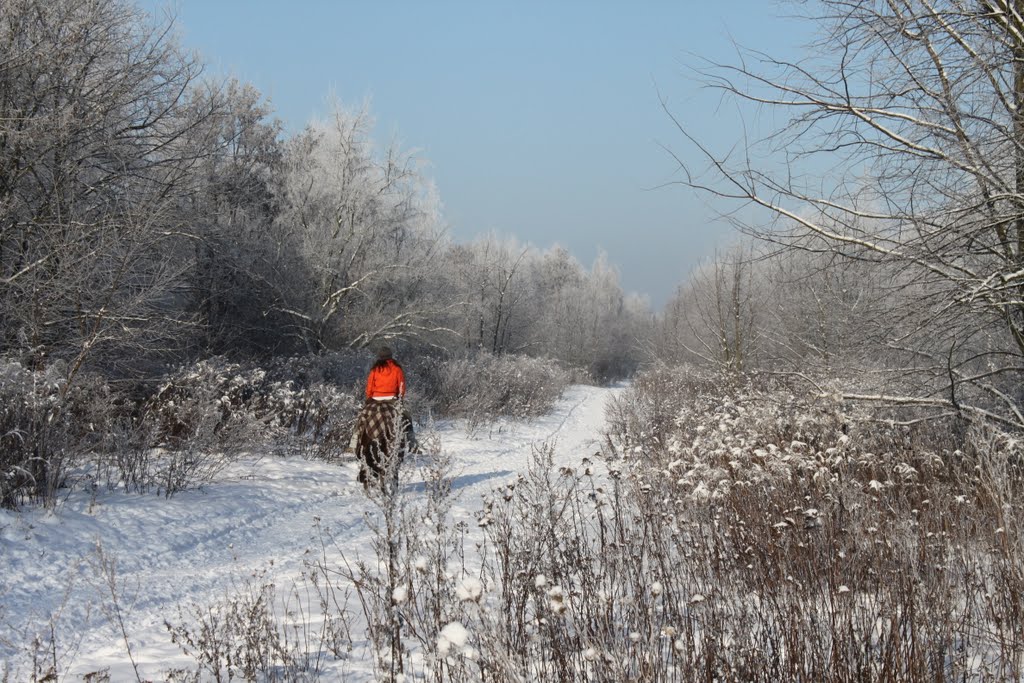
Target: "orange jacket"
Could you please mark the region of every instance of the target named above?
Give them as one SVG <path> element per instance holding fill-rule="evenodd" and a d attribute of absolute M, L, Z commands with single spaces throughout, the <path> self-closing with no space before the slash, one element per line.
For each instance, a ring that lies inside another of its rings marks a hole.
<path fill-rule="evenodd" d="M 393 360 L 389 360 L 382 366 L 373 368 L 370 372 L 367 380 L 366 395 L 367 399 L 390 397 L 404 397 L 406 392 L 404 373 L 401 367 Z"/>

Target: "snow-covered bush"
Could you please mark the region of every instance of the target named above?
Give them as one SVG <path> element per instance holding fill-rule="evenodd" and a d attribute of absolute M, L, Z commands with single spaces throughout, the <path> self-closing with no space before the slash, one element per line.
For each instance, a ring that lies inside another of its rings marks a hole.
<path fill-rule="evenodd" d="M 713 460 L 698 471 L 707 479 L 694 483 L 675 459 L 662 466 L 640 454 L 601 462 L 581 459 L 578 467 L 555 467 L 550 458 L 538 457 L 530 471 L 488 495 L 478 520 L 485 533 L 482 576 L 493 585 L 479 611 L 469 611 L 461 623 L 480 647 L 479 664 L 489 680 L 701 681 L 1018 680 L 1024 672 L 1024 627 L 1017 617 L 1024 604 L 1020 494 L 979 461 L 955 476 L 933 469 L 924 475 L 881 455 L 826 478 L 828 459 L 793 442 L 790 452 L 764 456 L 763 477 Z M 983 452 L 985 463 L 1012 463 L 1010 442 L 1002 440 Z M 994 490 L 1001 480 L 998 506 L 990 507 L 979 498 Z M 808 434 L 829 422 L 812 417 L 802 427 Z M 845 451 L 853 462 L 859 455 L 852 444 Z M 732 431 L 714 424 L 725 441 Z M 867 479 L 872 468 L 883 480 Z"/>
<path fill-rule="evenodd" d="M 625 540 L 633 559 L 656 575 L 665 604 L 663 624 L 684 637 L 673 645 L 671 656 L 691 670 L 713 671 L 723 678 L 840 680 L 845 675 L 888 676 L 891 680 L 971 680 L 1021 677 L 1024 630 L 1016 616 L 1024 611 L 1024 510 L 1021 443 L 1012 436 L 957 419 L 921 422 L 902 416 L 856 413 L 820 387 L 772 378 L 722 378 L 689 370 L 660 369 L 639 379 L 611 410 L 612 467 L 629 494 L 611 502 L 617 524 L 633 530 Z M 619 545 L 592 555 L 604 567 Z"/>
<path fill-rule="evenodd" d="M 366 353 L 346 352 L 334 352 L 325 354 L 275 358 L 266 364 L 267 385 L 259 412 L 265 415 L 276 414 L 276 425 L 286 430 L 284 441 L 298 446 L 300 451 L 317 459 L 332 460 L 339 458 L 348 444 L 363 393 L 368 365 Z"/>
<path fill-rule="evenodd" d="M 347 444 L 358 405 L 349 393 L 317 376 L 304 374 L 302 367 L 310 364 L 306 361 L 277 360 L 268 370 L 253 364 L 234 363 L 217 356 L 184 367 L 165 378 L 156 391 L 141 401 L 125 401 L 120 410 L 108 414 L 99 447 L 90 456 L 97 480 L 135 492 L 158 491 L 168 495 L 210 480 L 240 452 L 252 448 L 294 451 L 325 459 L 336 459 Z"/>
<path fill-rule="evenodd" d="M 216 450 L 255 444 L 282 443 L 296 439 L 308 439 L 322 448 L 321 453 L 329 453 L 331 448 L 341 448 L 347 441 L 356 413 L 357 403 L 353 397 L 335 385 L 305 372 L 302 366 L 310 364 L 304 359 L 278 360 L 269 370 L 258 366 L 232 363 L 222 358 L 212 358 L 189 366 L 170 377 L 147 403 L 147 414 L 155 423 L 158 443 L 171 449 L 186 444 Z M 270 379 L 271 372 L 280 379 Z"/>
<path fill-rule="evenodd" d="M 141 434 L 150 440 L 137 452 L 153 465 L 140 489 L 153 487 L 168 495 L 211 480 L 221 470 L 247 445 L 269 436 L 273 427 L 259 419 L 252 406 L 256 388 L 263 379 L 261 371 L 244 372 L 240 366 L 215 357 L 183 368 L 168 378 L 145 403 L 142 415 Z"/>
<path fill-rule="evenodd" d="M 478 424 L 500 416 L 523 418 L 542 414 L 550 408 L 568 385 L 578 378 L 554 361 L 516 355 L 494 355 L 486 353 L 478 353 L 473 355 L 442 361 L 425 362 L 417 367 L 421 389 L 431 400 L 438 414 L 448 417 L 462 417 Z"/>
<path fill-rule="evenodd" d="M 194 605 L 188 610 L 179 609 L 176 621 L 165 620 L 164 625 L 173 641 L 183 652 L 196 660 L 198 667 L 195 672 L 184 671 L 175 672 L 176 680 L 229 681 L 237 679 L 249 681 L 310 681 L 318 679 L 319 668 L 328 653 L 340 658 L 351 645 L 347 638 L 348 625 L 333 618 L 324 619 L 317 628 L 286 618 L 294 604 L 301 604 L 301 596 L 310 590 L 309 584 L 293 585 L 290 590 L 281 591 L 266 570 L 260 570 L 245 579 L 222 601 L 214 605 Z"/>
<path fill-rule="evenodd" d="M 257 436 L 249 432 L 266 426 L 256 418 L 252 403 L 259 385 L 263 383 L 264 375 L 259 369 L 245 372 L 239 364 L 231 363 L 222 358 L 212 358 L 181 369 L 166 380 L 146 404 L 147 415 L 156 425 L 155 437 L 159 445 L 173 449 L 198 442 L 205 447 L 218 447 L 236 444 L 245 436 Z"/>
<path fill-rule="evenodd" d="M 58 488 L 66 485 L 70 467 L 97 443 L 110 416 L 117 409 L 112 403 L 109 388 L 103 381 L 93 375 L 80 375 L 75 384 L 69 386 L 66 381 L 66 367 L 60 361 L 38 370 L 26 368 L 17 362 L 0 359 L 0 507 L 14 507 L 27 500 L 37 500 L 47 504 L 54 503 Z"/>

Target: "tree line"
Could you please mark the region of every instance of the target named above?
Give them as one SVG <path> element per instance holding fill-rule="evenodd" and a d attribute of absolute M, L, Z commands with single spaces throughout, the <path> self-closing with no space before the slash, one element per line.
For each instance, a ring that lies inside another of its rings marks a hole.
<path fill-rule="evenodd" d="M 175 40 L 172 20 L 157 21 L 125 0 L 0 0 L 0 356 L 34 368 L 65 362 L 67 380 L 88 368 L 112 377 L 150 377 L 183 360 L 221 354 L 253 356 L 320 352 L 390 342 L 418 351 L 446 354 L 480 351 L 544 356 L 585 368 L 601 379 L 625 375 L 636 365 L 635 331 L 651 319 L 645 301 L 624 295 L 615 270 L 603 257 L 587 269 L 562 248 L 542 250 L 491 234 L 461 245 L 447 237 L 440 201 L 420 158 L 396 145 L 375 146 L 370 112 L 333 103 L 327 116 L 287 135 L 264 97 L 251 84 L 207 76 L 202 63 Z"/>
<path fill-rule="evenodd" d="M 744 154 L 718 154 L 680 124 L 693 153 L 678 153 L 687 186 L 764 211 L 739 227 L 748 237 L 689 274 L 662 313 L 654 316 L 644 300 L 624 293 L 606 257 L 585 268 L 563 248 L 539 249 L 496 234 L 457 244 L 447 235 L 440 200 L 418 156 L 396 145 L 375 145 L 370 112 L 334 104 L 325 118 L 287 135 L 263 96 L 249 83 L 214 78 L 175 40 L 172 20 L 157 22 L 126 0 L 0 0 L 0 357 L 32 369 L 61 364 L 67 381 L 89 368 L 111 378 L 152 377 L 183 361 L 223 354 L 248 357 L 357 349 L 388 341 L 420 354 L 523 354 L 559 360 L 603 380 L 626 376 L 647 360 L 706 363 L 735 373 L 788 371 L 814 381 L 844 379 L 838 393 L 854 401 L 906 408 L 914 417 L 973 416 L 1014 428 L 1024 426 L 1024 338 L 1022 334 L 1024 162 L 1024 22 L 1018 0 L 864 3 L 830 0 L 813 6 L 821 41 L 793 62 L 748 53 L 735 64 L 708 64 L 702 73 L 723 95 L 778 112 L 782 125 L 744 143 Z M 791 161 L 779 170 L 752 163 L 780 151 Z"/>

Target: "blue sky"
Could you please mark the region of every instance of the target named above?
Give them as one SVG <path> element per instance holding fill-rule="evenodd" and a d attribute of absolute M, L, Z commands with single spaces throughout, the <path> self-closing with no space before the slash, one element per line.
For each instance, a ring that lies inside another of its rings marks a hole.
<path fill-rule="evenodd" d="M 659 308 L 694 265 L 734 235 L 706 199 L 679 187 L 654 189 L 675 177 L 675 163 L 659 145 L 690 153 L 659 104 L 658 91 L 692 131 L 722 150 L 741 138 L 736 107 L 719 108 L 719 96 L 702 89 L 687 68 L 701 57 L 725 61 L 735 56 L 733 42 L 787 56 L 808 37 L 806 25 L 783 16 L 790 10 L 769 0 L 693 1 L 672 2 L 380 0 L 375 1 L 271 0 L 141 0 L 145 10 L 175 12 L 182 43 L 198 51 L 214 73 L 230 74 L 252 83 L 266 95 L 289 131 L 300 130 L 311 117 L 324 114 L 330 93 L 350 107 L 369 101 L 379 144 L 393 139 L 420 152 L 439 190 L 452 237 L 461 242 L 492 230 L 543 247 L 561 243 L 587 266 L 603 248 L 620 271 L 624 289 L 648 295 Z"/>

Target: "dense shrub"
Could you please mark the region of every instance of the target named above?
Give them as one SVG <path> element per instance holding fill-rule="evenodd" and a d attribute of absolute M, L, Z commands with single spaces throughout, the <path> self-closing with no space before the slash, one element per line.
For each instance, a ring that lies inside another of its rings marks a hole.
<path fill-rule="evenodd" d="M 0 361 L 0 506 L 11 507 L 34 499 L 52 505 L 59 488 L 67 484 L 72 472 L 109 487 L 120 486 L 129 491 L 158 491 L 168 495 L 211 479 L 238 452 L 247 448 L 288 449 L 327 459 L 337 457 L 347 443 L 358 405 L 352 395 L 328 380 L 341 373 L 342 362 L 320 363 L 310 358 L 277 360 L 268 370 L 215 357 L 178 369 L 145 395 L 138 388 L 115 390 L 99 376 L 79 373 L 73 384 L 66 383 L 66 369 L 60 361 L 40 370 L 30 370 L 13 361 Z M 361 368 L 348 374 L 362 374 Z"/>
<path fill-rule="evenodd" d="M 183 369 L 169 378 L 146 403 L 144 419 L 153 423 L 155 443 L 169 449 L 224 453 L 244 448 L 287 448 L 301 444 L 304 452 L 329 459 L 338 455 L 347 443 L 358 407 L 356 399 L 328 379 L 332 376 L 322 369 L 331 365 L 308 358 L 278 359 L 268 369 L 229 362 L 221 357 L 205 360 Z"/>
<path fill-rule="evenodd" d="M 443 361 L 429 360 L 415 365 L 415 377 L 419 380 L 422 392 L 439 415 L 446 417 L 462 417 L 478 423 L 501 416 L 525 418 L 542 414 L 549 410 L 568 385 L 580 378 L 553 361 L 517 355 L 478 354 Z"/>
<path fill-rule="evenodd" d="M 29 369 L 16 362 L 0 359 L 0 506 L 11 508 L 27 500 L 37 500 L 49 505 L 55 501 L 57 490 L 65 484 L 70 470 L 81 454 L 95 446 L 113 414 L 117 411 L 108 386 L 96 376 L 82 375 L 72 387 L 65 382 L 66 367 L 59 362 L 38 370 Z"/>
<path fill-rule="evenodd" d="M 857 412 L 825 393 L 773 379 L 716 379 L 714 375 L 663 369 L 640 378 L 613 408 L 611 440 L 627 503 L 615 496 L 615 543 L 578 540 L 586 550 L 581 566 L 613 567 L 616 554 L 661 587 L 657 621 L 683 638 L 673 643 L 670 659 L 728 680 L 847 680 L 860 677 L 889 680 L 996 680 L 1020 678 L 1024 646 L 1024 544 L 1021 447 L 1016 439 L 984 425 L 955 420 L 903 423 Z"/>

